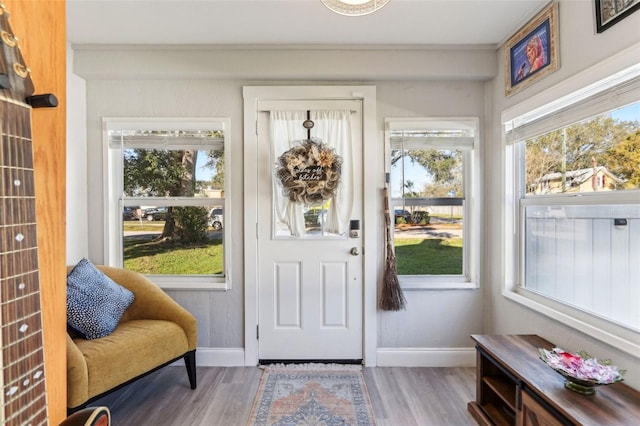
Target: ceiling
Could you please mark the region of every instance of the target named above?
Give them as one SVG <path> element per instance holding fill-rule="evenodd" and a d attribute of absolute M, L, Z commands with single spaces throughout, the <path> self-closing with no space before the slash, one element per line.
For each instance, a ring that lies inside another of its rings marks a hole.
<path fill-rule="evenodd" d="M 498 46 L 506 40 L 550 0 L 393 0 L 380 10 L 367 16 L 353 17 L 341 16 L 330 11 L 318 0 L 67 0 L 67 40 L 74 45 L 96 44 L 211 45 L 353 45 L 357 46 L 378 45 L 436 46 L 469 45 Z"/>

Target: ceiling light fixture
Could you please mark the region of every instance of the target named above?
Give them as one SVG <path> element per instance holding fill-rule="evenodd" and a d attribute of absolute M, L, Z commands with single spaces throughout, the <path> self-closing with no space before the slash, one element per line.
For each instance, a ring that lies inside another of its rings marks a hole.
<path fill-rule="evenodd" d="M 378 10 L 387 4 L 391 0 L 321 0 L 324 5 L 332 11 L 342 15 L 351 16 L 360 16 L 372 13 Z"/>

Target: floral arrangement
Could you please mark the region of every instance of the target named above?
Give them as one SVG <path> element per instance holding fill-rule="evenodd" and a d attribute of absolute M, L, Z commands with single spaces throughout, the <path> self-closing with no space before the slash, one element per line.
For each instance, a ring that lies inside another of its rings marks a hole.
<path fill-rule="evenodd" d="M 341 176 L 342 158 L 336 154 L 332 148 L 316 140 L 296 141 L 293 147 L 284 153 L 277 159 L 276 168 L 276 174 L 283 188 L 283 195 L 293 202 L 311 205 L 320 204 L 333 196 L 338 186 Z"/>
<path fill-rule="evenodd" d="M 572 379 L 584 384 L 598 385 L 614 383 L 623 380 L 624 369 L 619 371 L 617 367 L 612 365 L 611 360 L 598 360 L 589 356 L 584 350 L 576 354 L 567 352 L 555 346 L 551 351 L 539 348 L 540 357 L 549 366 L 568 379 Z"/>

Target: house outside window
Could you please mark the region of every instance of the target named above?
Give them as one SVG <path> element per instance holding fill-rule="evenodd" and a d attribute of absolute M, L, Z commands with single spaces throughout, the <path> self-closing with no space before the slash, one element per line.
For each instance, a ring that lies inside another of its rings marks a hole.
<path fill-rule="evenodd" d="M 475 288 L 477 284 L 476 272 L 478 239 L 474 205 L 477 178 L 473 175 L 477 170 L 478 118 L 425 118 L 405 119 L 388 118 L 386 122 L 387 162 L 393 242 L 399 279 L 404 289 L 456 288 Z"/>
<path fill-rule="evenodd" d="M 640 251 L 640 167 L 640 67 L 636 66 L 592 84 L 533 111 L 505 121 L 507 188 L 507 223 L 513 225 L 514 233 L 506 233 L 507 279 L 505 295 L 563 322 L 628 351 L 637 353 L 640 343 L 640 270 L 635 259 Z"/>
<path fill-rule="evenodd" d="M 227 119 L 134 119 L 104 118 L 103 125 L 108 172 L 106 177 L 108 189 L 108 216 L 105 239 L 108 245 L 108 264 L 152 276 L 159 285 L 166 288 L 193 288 L 226 289 L 230 287 L 227 267 L 230 263 L 229 252 L 224 240 L 231 223 L 227 202 L 229 182 L 225 164 L 229 164 L 225 141 L 229 136 L 229 123 Z"/>

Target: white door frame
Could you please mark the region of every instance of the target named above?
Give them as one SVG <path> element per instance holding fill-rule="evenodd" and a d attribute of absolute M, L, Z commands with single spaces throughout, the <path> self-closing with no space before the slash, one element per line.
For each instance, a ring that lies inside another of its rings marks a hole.
<path fill-rule="evenodd" d="M 258 312 L 258 251 L 257 228 L 258 219 L 257 196 L 257 177 L 255 171 L 257 163 L 257 123 L 258 115 L 257 106 L 259 100 L 347 99 L 363 101 L 363 201 L 363 276 L 363 359 L 366 366 L 376 366 L 377 326 L 376 314 L 380 259 L 376 247 L 382 243 L 381 196 L 381 189 L 384 185 L 384 176 L 375 176 L 376 164 L 383 164 L 384 149 L 378 135 L 376 109 L 376 86 L 246 86 L 243 87 L 244 109 L 244 251 L 245 366 L 255 366 L 258 362 L 258 342 L 257 338 Z"/>

